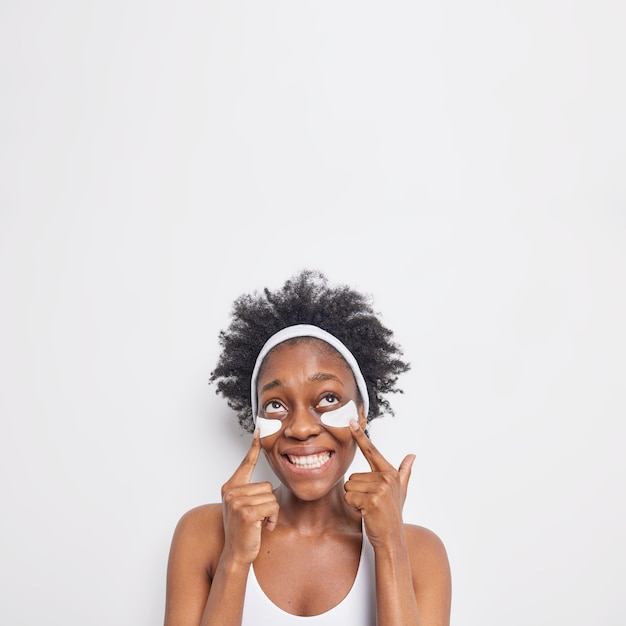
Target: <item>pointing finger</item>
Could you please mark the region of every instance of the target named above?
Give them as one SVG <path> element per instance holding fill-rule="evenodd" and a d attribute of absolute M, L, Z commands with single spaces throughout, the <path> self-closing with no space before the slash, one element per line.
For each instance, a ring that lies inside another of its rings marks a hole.
<path fill-rule="evenodd" d="M 229 481 L 232 484 L 243 484 L 250 483 L 252 476 L 260 454 L 261 446 L 259 433 L 259 429 L 256 427 L 253 437 L 252 443 L 245 457 Z"/>
<path fill-rule="evenodd" d="M 350 421 L 350 430 L 353 438 L 356 442 L 373 471 L 387 471 L 391 469 L 395 469 L 378 450 L 364 432 L 356 420 Z"/>

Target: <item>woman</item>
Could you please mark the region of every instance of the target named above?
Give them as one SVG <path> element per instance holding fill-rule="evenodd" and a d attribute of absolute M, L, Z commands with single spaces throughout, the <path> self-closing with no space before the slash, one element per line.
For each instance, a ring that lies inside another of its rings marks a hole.
<path fill-rule="evenodd" d="M 322 274 L 305 270 L 278 290 L 242 296 L 234 302 L 230 327 L 219 334 L 222 353 L 210 380 L 237 413 L 242 428 L 255 434 L 245 458 L 222 488 L 222 503 L 196 507 L 181 518 L 173 537 L 168 568 L 165 626 L 336 624 L 392 626 L 447 626 L 450 613 L 450 574 L 445 548 L 437 536 L 424 528 L 402 522 L 402 510 L 414 456 L 407 455 L 396 470 L 373 445 L 365 432 L 368 422 L 392 410 L 383 394 L 395 392 L 398 375 L 409 369 L 389 330 L 378 320 L 367 297 L 345 286 L 330 287 Z M 276 490 L 270 483 L 252 483 L 252 473 L 262 450 L 281 484 Z M 344 478 L 359 448 L 372 470 Z"/>

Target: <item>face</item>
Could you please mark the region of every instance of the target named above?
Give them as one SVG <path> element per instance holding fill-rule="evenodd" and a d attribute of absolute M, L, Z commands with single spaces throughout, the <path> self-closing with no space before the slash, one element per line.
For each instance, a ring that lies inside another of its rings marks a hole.
<path fill-rule="evenodd" d="M 355 455 L 356 445 L 348 428 L 337 428 L 325 425 L 321 420 L 321 416 L 352 401 L 358 406 L 361 426 L 366 424 L 354 376 L 351 370 L 335 349 L 318 339 L 304 338 L 297 341 L 280 344 L 270 352 L 263 363 L 257 382 L 259 416 L 280 421 L 280 429 L 275 434 L 262 438 L 261 443 L 271 466 L 283 484 L 302 500 L 314 500 L 322 497 L 338 485 L 342 485 L 344 477 Z"/>

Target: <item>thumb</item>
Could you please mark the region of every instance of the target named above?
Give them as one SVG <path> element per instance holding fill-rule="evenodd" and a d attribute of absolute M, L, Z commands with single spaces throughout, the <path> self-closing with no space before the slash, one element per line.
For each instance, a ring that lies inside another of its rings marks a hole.
<path fill-rule="evenodd" d="M 400 481 L 403 488 L 404 496 L 405 498 L 407 492 L 408 484 L 411 473 L 411 468 L 417 456 L 413 454 L 408 454 L 403 460 L 398 468 L 398 472 L 400 477 Z"/>

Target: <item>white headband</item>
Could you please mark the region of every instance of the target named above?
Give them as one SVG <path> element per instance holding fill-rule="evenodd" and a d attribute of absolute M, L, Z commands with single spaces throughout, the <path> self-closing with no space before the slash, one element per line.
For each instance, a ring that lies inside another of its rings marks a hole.
<path fill-rule="evenodd" d="M 302 337 L 311 337 L 319 339 L 334 347 L 346 361 L 353 373 L 364 407 L 365 415 L 368 416 L 369 404 L 367 386 L 355 357 L 341 341 L 326 331 L 314 325 L 301 324 L 285 328 L 277 332 L 266 341 L 257 358 L 254 368 L 251 381 L 251 400 L 253 420 L 257 420 L 257 381 L 262 362 L 270 351 L 279 344 L 293 338 Z"/>

